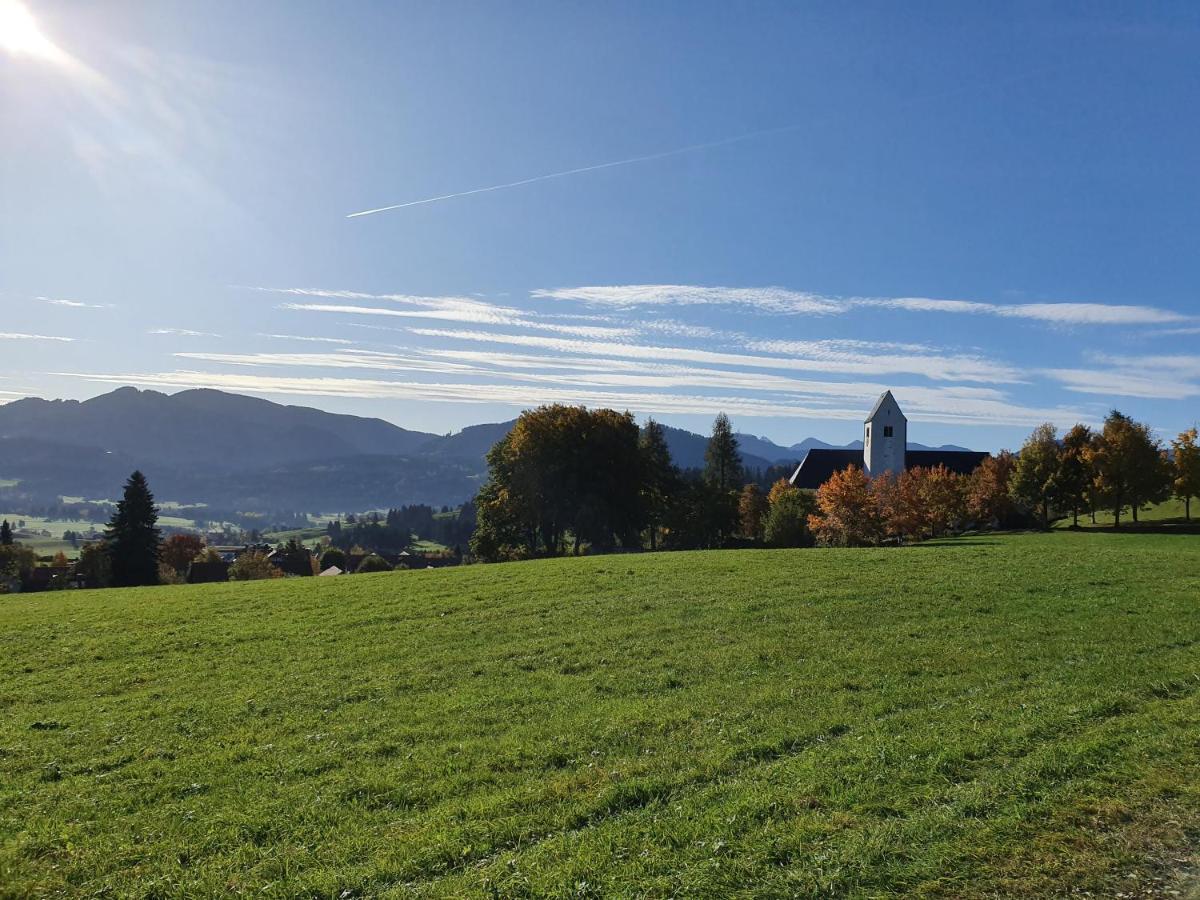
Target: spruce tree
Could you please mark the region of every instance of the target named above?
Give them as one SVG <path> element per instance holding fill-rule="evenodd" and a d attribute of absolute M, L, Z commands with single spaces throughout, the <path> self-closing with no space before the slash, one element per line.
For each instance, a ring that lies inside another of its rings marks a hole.
<path fill-rule="evenodd" d="M 658 530 L 666 520 L 670 507 L 682 488 L 679 470 L 673 463 L 662 426 L 653 419 L 648 419 L 640 435 L 639 446 L 642 463 L 642 486 L 641 490 L 648 526 L 650 549 L 657 550 Z"/>
<path fill-rule="evenodd" d="M 714 422 L 712 433 L 705 452 L 704 480 L 720 492 L 730 491 L 739 487 L 742 477 L 742 468 L 737 441 L 728 418 L 724 413 L 720 413 Z"/>
<path fill-rule="evenodd" d="M 158 569 L 161 534 L 157 527 L 158 513 L 144 475 L 136 470 L 125 484 L 123 499 L 118 502 L 116 511 L 106 530 L 105 540 L 111 563 L 112 583 L 116 587 L 154 585 L 159 581 Z"/>
<path fill-rule="evenodd" d="M 8 521 L 4 520 L 0 525 L 0 546 L 11 546 L 14 542 L 13 529 Z"/>

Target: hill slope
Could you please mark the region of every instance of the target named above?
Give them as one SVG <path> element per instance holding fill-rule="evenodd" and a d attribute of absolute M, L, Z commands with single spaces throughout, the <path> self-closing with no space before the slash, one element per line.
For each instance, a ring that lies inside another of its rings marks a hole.
<path fill-rule="evenodd" d="M 6 896 L 90 893 L 248 894 L 334 896 L 804 896 L 905 894 L 1043 896 L 1087 890 L 1109 897 L 1159 860 L 1176 856 L 1200 825 L 1200 696 L 1195 648 L 1200 639 L 1200 541 L 1189 537 L 1053 533 L 969 539 L 897 550 L 718 552 L 587 558 L 331 579 L 15 597 L 0 601 L 0 878 Z"/>

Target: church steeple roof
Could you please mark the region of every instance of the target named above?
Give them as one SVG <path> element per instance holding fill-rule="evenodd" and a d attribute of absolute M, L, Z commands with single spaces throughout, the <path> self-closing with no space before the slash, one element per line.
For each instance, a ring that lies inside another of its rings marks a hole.
<path fill-rule="evenodd" d="M 903 414 L 898 405 L 890 390 L 885 390 L 880 396 L 864 421 L 869 422 L 873 420 L 886 401 L 889 400 L 895 405 L 902 418 L 906 418 Z"/>

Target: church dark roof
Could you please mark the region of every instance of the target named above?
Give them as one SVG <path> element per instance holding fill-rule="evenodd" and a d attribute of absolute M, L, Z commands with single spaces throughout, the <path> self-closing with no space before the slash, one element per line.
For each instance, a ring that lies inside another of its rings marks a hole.
<path fill-rule="evenodd" d="M 935 468 L 939 465 L 943 465 L 952 472 L 963 475 L 969 475 L 990 455 L 985 452 L 938 450 L 906 450 L 906 468 Z"/>
<path fill-rule="evenodd" d="M 817 489 L 835 472 L 843 470 L 851 464 L 863 468 L 863 451 L 859 449 L 833 449 L 815 448 L 810 450 L 798 467 L 790 480 L 795 487 L 806 489 Z M 943 465 L 952 472 L 965 475 L 974 471 L 989 454 L 984 452 L 939 450 L 906 450 L 905 463 L 907 468 L 932 468 Z"/>
<path fill-rule="evenodd" d="M 817 489 L 835 472 L 843 470 L 851 464 L 863 468 L 863 451 L 859 449 L 814 448 L 809 450 L 790 480 L 795 487 L 805 489 Z"/>

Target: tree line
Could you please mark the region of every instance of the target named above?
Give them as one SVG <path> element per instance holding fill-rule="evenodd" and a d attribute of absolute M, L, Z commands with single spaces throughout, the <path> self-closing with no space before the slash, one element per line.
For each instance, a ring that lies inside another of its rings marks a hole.
<path fill-rule="evenodd" d="M 1045 529 L 1056 518 L 1070 516 L 1074 528 L 1085 513 L 1094 521 L 1098 510 L 1109 510 L 1118 529 L 1126 509 L 1136 524 L 1141 510 L 1175 496 L 1184 503 L 1186 521 L 1190 521 L 1190 502 L 1200 494 L 1200 448 L 1195 427 L 1183 432 L 1165 448 L 1147 426 L 1114 409 L 1098 430 L 1079 423 L 1061 436 L 1049 422 L 1035 428 L 1016 455 L 1005 451 L 987 458 L 970 476 L 958 475 L 941 467 L 890 473 L 871 479 L 855 465 L 835 474 L 816 491 L 815 506 L 806 523 L 817 540 L 823 544 L 849 546 L 877 544 L 885 540 L 914 541 L 973 528 L 999 528 L 1038 524 Z"/>
<path fill-rule="evenodd" d="M 488 479 L 476 498 L 477 523 L 470 545 L 475 556 L 485 562 L 569 553 L 646 549 L 698 549 L 772 540 L 786 546 L 804 542 L 805 505 L 798 492 L 771 489 L 774 501 L 755 483 L 747 483 L 733 429 L 724 413 L 716 418 L 706 450 L 703 470 L 682 472 L 671 457 L 662 427 L 652 419 L 640 429 L 629 412 L 550 404 L 521 414 L 513 428 L 487 455 Z"/>

